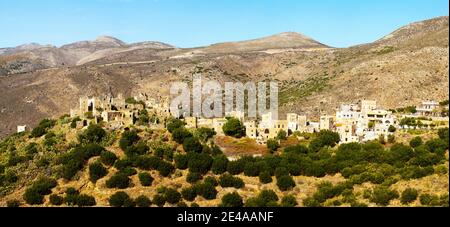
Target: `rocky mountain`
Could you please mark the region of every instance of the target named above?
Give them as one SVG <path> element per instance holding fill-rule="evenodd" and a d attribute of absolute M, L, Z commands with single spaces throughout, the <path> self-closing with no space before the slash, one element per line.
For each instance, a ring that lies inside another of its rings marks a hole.
<path fill-rule="evenodd" d="M 101 36 L 92 41 L 81 41 L 57 47 L 49 45 L 42 45 L 33 43 L 23 45 L 13 48 L 5 48 L 0 50 L 0 75 L 23 73 L 30 72 L 38 70 L 68 66 L 73 66 L 86 63 L 93 59 L 102 58 L 109 55 L 126 51 L 140 49 L 147 49 L 151 50 L 162 49 L 172 49 L 173 47 L 167 44 L 156 42 L 148 42 L 131 44 L 127 44 L 113 37 L 105 36 Z"/>
<path fill-rule="evenodd" d="M 0 136 L 15 132 L 17 125 L 28 124 L 31 128 L 42 117 L 57 117 L 69 111 L 77 102 L 80 95 L 98 95 L 106 93 L 111 86 L 115 93 L 129 94 L 140 92 L 161 95 L 168 94 L 170 81 L 189 81 L 193 73 L 201 73 L 205 78 L 223 81 L 253 81 L 276 80 L 280 85 L 280 100 L 282 113 L 291 112 L 304 113 L 314 117 L 322 113 L 332 113 L 341 103 L 356 102 L 362 99 L 373 99 L 386 109 L 419 104 L 422 100 L 431 99 L 439 101 L 448 99 L 449 85 L 449 47 L 449 31 L 448 16 L 414 23 L 401 28 L 375 42 L 346 48 L 332 48 L 297 33 L 284 33 L 260 39 L 240 42 L 223 43 L 204 47 L 184 49 L 157 42 L 149 42 L 134 44 L 125 44 L 113 38 L 105 37 L 89 42 L 83 42 L 59 47 L 44 47 L 12 54 L 1 54 L 0 59 L 0 74 L 7 75 L 0 78 L 0 112 L 2 116 L 0 120 Z"/>
<path fill-rule="evenodd" d="M 257 51 L 261 51 L 292 48 L 293 49 L 324 49 L 329 47 L 325 45 L 316 41 L 311 38 L 301 34 L 293 32 L 287 32 L 259 39 L 252 40 L 239 42 L 232 42 L 215 44 L 203 49 L 206 51 L 204 52 L 215 53 L 245 52 Z"/>

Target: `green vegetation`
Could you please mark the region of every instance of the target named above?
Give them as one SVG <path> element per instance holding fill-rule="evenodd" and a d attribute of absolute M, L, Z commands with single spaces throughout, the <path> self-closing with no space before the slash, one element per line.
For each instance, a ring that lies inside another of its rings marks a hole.
<path fill-rule="evenodd" d="M 78 137 L 78 139 L 81 144 L 100 143 L 105 138 L 107 134 L 106 132 L 101 126 L 97 125 L 90 125 L 84 132 L 79 134 Z"/>
<path fill-rule="evenodd" d="M 222 201 L 220 205 L 218 206 L 223 207 L 241 207 L 244 205 L 243 202 L 242 197 L 236 192 L 231 193 L 226 194 L 222 197 Z"/>
<path fill-rule="evenodd" d="M 219 184 L 224 188 L 229 187 L 233 187 L 237 189 L 242 188 L 246 185 L 245 184 L 242 179 L 239 178 L 227 173 L 224 174 L 219 177 Z"/>
<path fill-rule="evenodd" d="M 418 198 L 418 194 L 419 194 L 417 190 L 416 189 L 408 188 L 404 190 L 401 195 L 400 200 L 402 204 L 406 205 L 414 201 Z"/>
<path fill-rule="evenodd" d="M 53 127 L 56 123 L 56 121 L 54 120 L 45 119 L 41 121 L 38 126 L 34 128 L 31 132 L 30 136 L 35 138 L 40 137 L 41 137 L 46 134 L 49 129 Z"/>
<path fill-rule="evenodd" d="M 183 198 L 188 201 L 194 201 L 197 196 L 197 193 L 194 187 L 190 187 L 182 189 L 181 193 Z"/>
<path fill-rule="evenodd" d="M 64 198 L 60 196 L 53 194 L 51 195 L 50 195 L 49 199 L 51 204 L 57 206 L 59 206 L 63 204 L 64 200 Z"/>
<path fill-rule="evenodd" d="M 36 205 L 43 204 L 44 202 L 44 196 L 47 195 L 51 194 L 51 189 L 53 189 L 57 184 L 56 180 L 49 178 L 43 177 L 34 182 L 31 186 L 27 188 L 23 196 L 23 198 L 27 204 L 32 205 Z"/>
<path fill-rule="evenodd" d="M 305 206 L 368 206 L 359 201 L 361 194 L 353 191 L 354 186 L 369 182 L 374 185 L 374 189 L 365 191 L 362 196 L 367 200 L 380 206 L 388 206 L 393 199 L 398 199 L 405 205 L 420 203 L 425 206 L 448 206 L 448 195 L 433 195 L 421 194 L 413 189 L 396 192 L 390 186 L 401 180 L 417 179 L 434 174 L 440 177 L 448 174 L 446 153 L 448 149 L 449 129 L 435 129 L 439 137 L 423 135 L 403 144 L 395 143 L 395 138 L 387 137 L 388 146 L 382 146 L 383 140 L 373 141 L 363 144 L 353 143 L 336 146 L 339 142 L 339 135 L 330 131 L 323 131 L 312 134 L 305 134 L 305 140 L 300 144 L 289 141 L 277 142 L 286 138 L 281 132 L 275 142 L 283 148 L 276 148 L 276 153 L 258 157 L 245 156 L 233 161 L 227 158 L 211 139 L 216 132 L 207 129 L 187 130 L 180 120 L 169 120 L 168 126 L 172 127 L 172 136 L 168 135 L 165 131 L 150 130 L 143 127 L 132 128 L 122 133 L 107 132 L 99 125 L 92 125 L 78 134 L 77 139 L 68 142 L 62 128 L 44 125 L 61 124 L 62 119 L 53 123 L 43 122 L 46 132 L 39 137 L 28 137 L 27 133 L 14 135 L 0 142 L 0 184 L 3 194 L 7 194 L 24 183 L 25 179 L 31 179 L 26 170 L 41 171 L 40 175 L 64 178 L 68 181 L 75 180 L 87 173 L 91 181 L 95 183 L 112 171 L 116 173 L 106 180 L 106 188 L 123 189 L 130 187 L 153 187 L 155 171 L 160 172 L 158 182 L 168 182 L 159 178 L 170 177 L 181 179 L 188 172 L 186 179 L 192 185 L 185 188 L 160 188 L 157 195 L 151 200 L 143 195 L 134 200 L 122 193 L 110 197 L 110 206 L 147 207 L 153 204 L 157 206 L 187 206 L 186 201 L 195 202 L 197 197 L 202 197 L 199 201 L 216 199 L 218 194 L 217 187 L 242 189 L 248 176 L 258 180 L 263 184 L 275 183 L 285 197 L 266 191 L 244 201 L 238 193 L 229 193 L 220 198 L 223 207 L 257 206 L 297 206 L 299 202 L 293 194 L 286 195 L 290 191 L 297 191 L 295 176 L 323 177 L 326 175 L 333 176 L 339 172 L 346 180 L 334 185 L 327 182 L 318 185 L 315 193 L 301 202 Z M 38 180 L 26 189 L 22 199 L 29 205 L 50 204 L 57 206 L 64 204 L 71 206 L 95 206 L 96 202 L 94 197 L 82 194 L 74 189 L 68 189 L 64 197 L 59 195 L 56 189 L 52 195 L 52 189 L 56 184 L 52 177 Z M 131 184 L 131 177 L 138 174 L 139 184 Z M 181 137 L 177 139 L 177 132 L 183 132 Z M 180 187 L 182 184 L 175 184 L 170 187 Z M 65 123 L 69 128 L 70 118 Z M 404 137 L 399 137 L 397 141 L 402 141 Z M 116 148 L 118 143 L 122 151 Z M 246 175 L 241 180 L 240 174 Z M 44 201 L 47 194 L 49 201 Z M 116 154 L 121 155 L 120 160 Z"/>
<path fill-rule="evenodd" d="M 259 194 L 258 196 L 250 198 L 245 202 L 245 207 L 277 207 L 278 205 L 278 203 L 277 203 L 279 199 L 275 192 L 271 190 L 262 190 Z"/>
<path fill-rule="evenodd" d="M 279 143 L 278 141 L 273 139 L 269 139 L 267 142 L 267 147 L 269 150 L 270 151 L 273 153 L 273 152 L 277 151 L 280 146 L 279 147 Z"/>
<path fill-rule="evenodd" d="M 103 164 L 109 166 L 113 166 L 115 162 L 118 158 L 117 157 L 114 153 L 105 150 L 101 152 L 100 159 Z"/>
<path fill-rule="evenodd" d="M 311 76 L 305 80 L 300 81 L 296 81 L 292 86 L 286 88 L 282 88 L 279 94 L 279 101 L 280 105 L 286 104 L 292 102 L 294 102 L 302 98 L 308 97 L 316 92 L 319 92 L 330 87 L 329 82 L 331 78 L 326 71 L 321 74 L 317 74 Z"/>
<path fill-rule="evenodd" d="M 267 184 L 272 182 L 273 180 L 271 174 L 267 171 L 262 171 L 264 172 L 260 172 L 259 177 L 260 182 L 264 184 Z"/>
<path fill-rule="evenodd" d="M 287 175 L 285 175 L 278 178 L 277 179 L 277 185 L 281 191 L 285 191 L 290 190 L 296 185 L 292 177 Z"/>
<path fill-rule="evenodd" d="M 137 207 L 150 207 L 152 203 L 151 204 L 151 200 L 147 197 L 143 195 L 140 196 L 135 199 L 135 203 Z"/>
<path fill-rule="evenodd" d="M 109 202 L 110 206 L 115 207 L 133 207 L 135 206 L 135 202 L 131 199 L 127 193 L 123 192 L 116 192 L 116 193 L 112 195 L 109 199 Z"/>
<path fill-rule="evenodd" d="M 82 169 L 87 161 L 88 160 L 93 157 L 98 156 L 104 151 L 104 148 L 99 145 L 95 144 L 88 144 L 84 146 L 78 145 L 68 153 L 64 154 L 60 157 L 58 162 L 63 165 L 61 176 L 66 179 L 71 180 L 76 174 L 76 173 Z"/>
<path fill-rule="evenodd" d="M 283 197 L 281 201 L 281 206 L 284 207 L 294 207 L 298 205 L 298 203 L 295 197 L 296 196 L 291 195 L 287 195 Z"/>
<path fill-rule="evenodd" d="M 389 204 L 392 199 L 396 199 L 400 197 L 399 196 L 398 192 L 391 190 L 388 188 L 383 186 L 379 186 L 373 190 L 372 195 L 370 199 L 370 201 L 376 203 L 377 205 L 386 206 Z"/>
<path fill-rule="evenodd" d="M 226 135 L 231 136 L 236 138 L 240 138 L 245 136 L 245 128 L 244 126 L 239 119 L 233 118 L 228 118 L 227 122 L 223 125 L 223 131 L 225 134 Z"/>
<path fill-rule="evenodd" d="M 130 179 L 126 174 L 118 172 L 109 179 L 106 182 L 107 189 L 108 188 L 114 188 L 123 189 L 128 188 L 131 180 Z"/>
<path fill-rule="evenodd" d="M 380 55 L 382 55 L 390 53 L 395 51 L 395 48 L 391 46 L 386 46 L 384 47 L 380 50 L 375 52 L 375 54 Z"/>
<path fill-rule="evenodd" d="M 138 176 L 142 186 L 151 186 L 154 180 L 154 179 L 150 174 L 146 172 L 143 172 L 138 175 L 140 176 Z"/>

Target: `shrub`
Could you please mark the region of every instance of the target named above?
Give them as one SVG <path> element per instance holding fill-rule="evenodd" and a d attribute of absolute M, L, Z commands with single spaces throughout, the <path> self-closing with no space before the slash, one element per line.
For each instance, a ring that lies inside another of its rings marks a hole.
<path fill-rule="evenodd" d="M 64 198 L 55 194 L 51 194 L 53 195 L 50 195 L 49 199 L 51 204 L 57 206 L 62 205 L 64 201 Z"/>
<path fill-rule="evenodd" d="M 106 181 L 106 184 L 107 188 L 113 188 L 124 189 L 129 187 L 130 182 L 130 178 L 126 175 L 122 173 L 116 173 L 116 174 Z"/>
<path fill-rule="evenodd" d="M 96 156 L 100 156 L 101 154 L 105 149 L 101 146 L 100 145 L 91 143 L 92 144 L 88 144 L 81 148 L 82 150 L 84 159 L 87 160 L 91 158 Z"/>
<path fill-rule="evenodd" d="M 314 152 L 317 152 L 322 148 L 327 146 L 332 147 L 336 146 L 340 141 L 340 137 L 338 133 L 327 130 L 323 130 L 317 135 L 319 136 L 312 141 L 311 142 L 309 146 L 309 149 Z"/>
<path fill-rule="evenodd" d="M 296 196 L 291 195 L 287 195 L 283 197 L 281 201 L 281 206 L 286 207 L 294 207 L 298 205 L 297 201 L 295 197 Z"/>
<path fill-rule="evenodd" d="M 40 146 L 36 143 L 32 143 L 28 144 L 25 148 L 25 152 L 26 150 L 27 155 L 32 156 L 37 153 L 38 153 L 38 146 Z"/>
<path fill-rule="evenodd" d="M 135 163 L 133 162 L 140 160 L 139 158 L 133 159 L 128 158 L 124 158 L 124 159 L 117 160 L 114 164 L 114 167 L 118 170 L 120 171 L 126 169 L 124 168 L 132 167 Z M 158 160 L 159 162 L 159 159 Z"/>
<path fill-rule="evenodd" d="M 110 206 L 115 207 L 133 207 L 134 205 L 134 203 L 127 193 L 123 192 L 116 192 L 116 193 L 112 195 L 109 199 L 109 202 Z"/>
<path fill-rule="evenodd" d="M 143 195 L 140 196 L 135 199 L 135 203 L 137 207 L 150 207 L 151 203 L 151 202 L 149 198 Z"/>
<path fill-rule="evenodd" d="M 15 200 L 16 199 L 12 200 L 8 200 L 7 203 L 6 201 L 7 207 L 12 208 L 16 208 L 21 206 L 19 205 L 21 205 L 19 200 Z"/>
<path fill-rule="evenodd" d="M 438 135 L 441 140 L 446 141 L 448 142 L 449 140 L 449 128 L 442 128 L 438 130 Z"/>
<path fill-rule="evenodd" d="M 92 125 L 88 126 L 87 130 L 82 133 L 78 135 L 78 139 L 80 143 L 86 144 L 93 143 L 100 143 L 106 136 L 106 132 L 101 126 L 97 125 Z"/>
<path fill-rule="evenodd" d="M 86 207 L 95 206 L 96 204 L 96 202 L 94 197 L 82 194 L 78 196 L 77 201 L 77 205 L 80 207 Z"/>
<path fill-rule="evenodd" d="M 189 172 L 186 178 L 186 180 L 187 182 L 192 184 L 197 182 L 200 181 L 203 177 L 200 173 L 196 172 Z"/>
<path fill-rule="evenodd" d="M 409 144 L 410 144 L 411 147 L 415 148 L 423 144 L 422 138 L 420 137 L 416 137 L 412 139 Z"/>
<path fill-rule="evenodd" d="M 385 206 L 389 205 L 389 204 L 391 200 L 399 197 L 398 193 L 395 191 L 393 191 L 386 187 L 380 186 L 374 189 L 372 193 L 372 197 L 371 197 L 370 201 L 375 203 L 378 205 Z"/>
<path fill-rule="evenodd" d="M 37 192 L 36 189 L 32 188 L 27 188 L 23 196 L 23 198 L 27 204 L 32 205 L 36 205 L 43 204 L 44 196 Z"/>
<path fill-rule="evenodd" d="M 238 161 L 229 161 L 227 165 L 227 170 L 230 174 L 235 175 L 241 174 L 244 170 L 244 163 L 240 160 L 236 160 Z"/>
<path fill-rule="evenodd" d="M 280 146 L 279 147 L 279 143 L 278 141 L 273 139 L 269 139 L 267 142 L 267 147 L 269 150 L 269 151 L 273 152 L 277 151 Z"/>
<path fill-rule="evenodd" d="M 142 141 L 140 141 L 135 144 L 128 147 L 124 150 L 126 155 L 129 156 L 143 155 L 147 153 L 149 150 L 150 149 L 146 143 Z"/>
<path fill-rule="evenodd" d="M 440 139 L 433 139 L 426 142 L 426 145 L 432 153 L 435 153 L 441 156 L 443 156 L 448 148 L 448 141 L 444 141 Z"/>
<path fill-rule="evenodd" d="M 30 205 L 37 205 L 42 204 L 44 199 L 44 195 L 52 194 L 51 193 L 51 189 L 57 186 L 57 181 L 51 178 L 42 177 L 44 178 L 40 178 L 36 181 L 28 188 L 26 190 L 23 196 L 24 200 Z"/>
<path fill-rule="evenodd" d="M 161 161 L 158 165 L 157 171 L 158 170 L 161 176 L 166 177 L 172 174 L 175 169 L 173 165 L 167 162 L 163 161 Z"/>
<path fill-rule="evenodd" d="M 75 188 L 71 187 L 69 188 L 67 188 L 65 193 L 67 194 L 65 195 L 78 195 L 79 193 Z"/>
<path fill-rule="evenodd" d="M 139 156 L 135 158 L 132 163 L 130 161 L 129 165 L 133 165 L 140 169 L 145 170 L 157 170 L 162 160 L 154 156 Z"/>
<path fill-rule="evenodd" d="M 287 175 L 285 175 L 278 178 L 277 179 L 277 185 L 281 191 L 285 191 L 290 190 L 296 185 L 292 177 Z"/>
<path fill-rule="evenodd" d="M 102 163 L 108 166 L 113 166 L 116 160 L 118 159 L 117 156 L 113 153 L 109 151 L 103 150 L 100 155 L 100 159 Z"/>
<path fill-rule="evenodd" d="M 131 167 L 126 167 L 122 169 L 119 172 L 119 173 L 129 177 L 132 176 L 133 176 L 137 174 L 137 170 Z"/>
<path fill-rule="evenodd" d="M 259 168 L 258 164 L 254 162 L 247 162 L 244 167 L 244 174 L 247 176 L 254 177 L 258 176 L 260 171 Z"/>
<path fill-rule="evenodd" d="M 222 128 L 225 135 L 230 136 L 237 138 L 241 138 L 241 137 L 245 136 L 245 128 L 244 126 L 239 119 L 233 118 L 229 118 Z"/>
<path fill-rule="evenodd" d="M 216 178 L 212 176 L 209 176 L 204 179 L 204 183 L 206 183 L 210 184 L 214 186 L 218 186 L 219 185 L 217 180 Z"/>
<path fill-rule="evenodd" d="M 418 196 L 418 191 L 416 189 L 408 188 L 402 192 L 400 199 L 401 203 L 405 205 L 410 203 L 416 200 Z"/>
<path fill-rule="evenodd" d="M 448 170 L 446 166 L 444 165 L 438 165 L 440 166 L 436 166 L 435 169 L 435 173 L 439 174 L 440 175 L 444 175 L 448 173 Z"/>
<path fill-rule="evenodd" d="M 48 129 L 53 127 L 56 123 L 56 121 L 47 119 L 45 119 L 41 121 L 38 126 L 33 129 L 30 134 L 30 136 L 36 138 L 41 137 L 46 134 Z"/>
<path fill-rule="evenodd" d="M 276 139 L 279 140 L 285 140 L 287 139 L 287 135 L 286 131 L 282 130 L 280 130 L 277 135 Z"/>
<path fill-rule="evenodd" d="M 392 133 L 396 132 L 396 130 L 397 130 L 395 126 L 391 125 L 390 125 L 388 129 L 389 132 Z"/>
<path fill-rule="evenodd" d="M 426 194 L 421 194 L 419 197 L 419 199 L 422 205 L 427 206 L 438 206 L 439 204 L 439 197 L 434 195 Z"/>
<path fill-rule="evenodd" d="M 449 207 L 449 194 L 447 193 L 448 194 L 441 195 L 439 199 L 440 201 L 440 206 L 447 207 Z"/>
<path fill-rule="evenodd" d="M 165 196 L 164 196 L 160 194 L 156 194 L 153 198 L 152 202 L 159 207 L 163 207 L 165 205 L 166 201 L 166 200 Z"/>
<path fill-rule="evenodd" d="M 302 168 L 297 164 L 295 163 L 291 163 L 287 165 L 287 167 L 290 175 L 291 174 L 293 176 L 297 176 L 301 175 L 302 171 Z"/>
<path fill-rule="evenodd" d="M 140 181 L 142 186 L 151 186 L 153 181 L 154 181 L 154 179 L 150 174 L 146 172 L 141 172 L 143 173 L 140 173 L 138 177 Z"/>
<path fill-rule="evenodd" d="M 203 184 L 199 184 L 195 185 L 195 189 L 197 194 L 208 200 L 212 200 L 216 198 L 218 192 L 217 191 L 213 185 L 206 183 L 201 183 Z"/>
<path fill-rule="evenodd" d="M 190 138 L 186 138 L 183 143 L 183 147 L 185 151 L 186 152 L 190 152 L 201 153 L 203 149 L 203 147 L 201 143 L 197 139 L 193 137 L 188 137 Z"/>
<path fill-rule="evenodd" d="M 194 187 L 190 187 L 182 189 L 181 193 L 183 198 L 188 201 L 194 201 L 197 196 L 197 195 L 196 191 Z"/>
<path fill-rule="evenodd" d="M 133 130 L 134 131 L 125 131 L 122 135 L 121 139 L 119 140 L 119 144 L 120 148 L 124 151 L 128 149 L 128 147 L 130 147 L 136 143 L 140 140 L 140 138 L 137 133 L 137 132 Z"/>
<path fill-rule="evenodd" d="M 278 206 L 277 202 L 279 199 L 275 192 L 272 190 L 262 190 L 258 195 L 257 197 L 252 198 L 248 199 L 246 203 L 245 204 L 246 207 L 274 207 Z"/>
<path fill-rule="evenodd" d="M 175 204 L 179 202 L 181 198 L 181 194 L 175 189 L 171 188 L 167 188 L 164 194 L 167 202 L 171 204 Z"/>
<path fill-rule="evenodd" d="M 216 134 L 216 133 L 213 129 L 207 128 L 202 127 L 202 128 L 197 129 L 195 133 L 195 136 L 203 142 L 207 142 L 210 138 L 213 138 Z"/>
<path fill-rule="evenodd" d="M 188 130 L 183 127 L 182 128 L 178 128 L 173 131 L 172 133 L 172 137 L 173 141 L 177 142 L 179 144 L 183 144 L 186 138 L 189 138 L 193 136 Z"/>
<path fill-rule="evenodd" d="M 264 172 L 260 172 L 259 177 L 260 182 L 264 184 L 267 184 L 272 182 L 273 180 L 271 174 L 267 171 L 262 171 Z"/>
<path fill-rule="evenodd" d="M 203 153 L 197 154 L 199 153 L 191 153 L 189 154 L 188 155 L 188 167 L 190 172 L 197 172 L 202 174 L 206 174 L 211 168 L 213 160 L 208 154 Z"/>
<path fill-rule="evenodd" d="M 395 143 L 395 136 L 393 135 L 388 135 L 388 143 L 392 143 L 391 144 Z"/>
<path fill-rule="evenodd" d="M 308 148 L 306 146 L 300 145 L 294 145 L 296 146 L 291 146 L 284 148 L 284 153 L 288 153 L 301 154 L 307 154 L 308 152 Z"/>
<path fill-rule="evenodd" d="M 97 162 L 92 164 L 89 166 L 89 173 L 90 181 L 94 183 L 96 183 L 98 179 L 100 179 L 107 175 L 108 174 L 108 170 L 104 167 L 103 166 L 101 163 Z"/>
<path fill-rule="evenodd" d="M 184 170 L 188 168 L 188 159 L 187 155 L 176 155 L 174 159 L 175 159 L 175 166 L 177 169 Z"/>
<path fill-rule="evenodd" d="M 283 176 L 289 176 L 289 172 L 287 168 L 283 167 L 277 167 L 275 170 L 275 177 L 278 178 L 282 177 Z"/>
<path fill-rule="evenodd" d="M 41 137 L 46 134 L 47 130 L 48 129 L 43 128 L 45 127 L 38 126 L 32 130 L 30 134 L 30 136 L 36 138 Z"/>
<path fill-rule="evenodd" d="M 319 202 L 315 199 L 311 197 L 308 197 L 304 199 L 303 202 L 303 206 L 308 207 L 321 207 L 321 206 L 320 202 Z"/>
<path fill-rule="evenodd" d="M 219 156 L 214 157 L 213 162 L 211 168 L 212 172 L 215 174 L 221 174 L 227 171 L 227 166 L 229 161 L 227 157 L 223 155 L 219 155 Z"/>
<path fill-rule="evenodd" d="M 239 178 L 227 173 L 224 174 L 219 177 L 219 182 L 220 186 L 225 188 L 228 187 L 233 187 L 237 189 L 242 188 L 246 185 L 245 184 L 242 179 Z"/>
<path fill-rule="evenodd" d="M 185 122 L 182 121 L 178 119 L 170 119 L 168 122 L 166 127 L 170 133 L 173 133 L 174 130 L 180 128 L 184 127 L 185 126 Z"/>
<path fill-rule="evenodd" d="M 242 197 L 236 192 L 232 192 L 234 193 L 229 193 L 225 194 L 222 198 L 222 201 L 220 205 L 222 207 L 241 207 L 243 206 L 243 202 Z"/>

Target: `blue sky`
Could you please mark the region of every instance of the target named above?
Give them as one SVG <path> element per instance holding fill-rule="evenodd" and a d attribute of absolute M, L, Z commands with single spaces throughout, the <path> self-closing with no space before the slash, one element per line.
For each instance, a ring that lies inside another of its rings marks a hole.
<path fill-rule="evenodd" d="M 449 0 L 307 0 L 137 0 L 0 0 L 0 47 L 9 47 L 31 42 L 59 45 L 81 40 L 91 40 L 100 35 L 111 35 L 128 42 L 148 41 L 152 40 L 165 42 L 180 47 L 191 47 L 207 45 L 219 42 L 252 39 L 288 31 L 300 32 L 330 46 L 343 47 L 374 41 L 408 23 L 440 16 L 448 16 Z"/>

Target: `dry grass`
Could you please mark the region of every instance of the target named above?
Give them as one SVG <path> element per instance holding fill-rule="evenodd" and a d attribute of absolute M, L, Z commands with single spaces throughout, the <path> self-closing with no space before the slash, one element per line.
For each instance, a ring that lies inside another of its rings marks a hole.
<path fill-rule="evenodd" d="M 247 138 L 244 138 L 238 139 L 226 136 L 217 136 L 214 141 L 216 145 L 218 145 L 223 151 L 227 156 L 250 155 L 261 155 L 268 154 L 269 152 L 266 146 L 257 144 L 255 140 Z"/>

